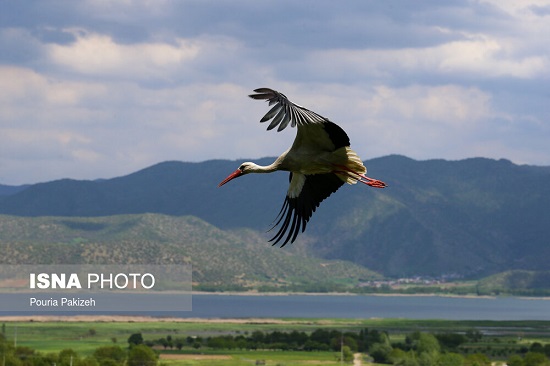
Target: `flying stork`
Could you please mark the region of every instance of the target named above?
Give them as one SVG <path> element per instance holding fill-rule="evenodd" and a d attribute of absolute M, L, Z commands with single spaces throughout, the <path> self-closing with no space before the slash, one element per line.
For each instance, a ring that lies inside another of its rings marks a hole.
<path fill-rule="evenodd" d="M 375 188 L 385 188 L 386 184 L 382 181 L 370 178 L 365 175 L 367 170 L 359 157 L 350 147 L 350 140 L 344 130 L 330 120 L 291 101 L 284 94 L 268 88 L 254 89 L 255 94 L 248 95 L 253 99 L 269 101 L 269 105 L 274 105 L 259 122 L 272 120 L 266 130 L 270 130 L 278 126 L 277 131 L 283 131 L 289 124 L 293 127 L 297 126 L 297 134 L 292 146 L 268 166 L 260 166 L 251 162 L 245 162 L 218 185 L 219 187 L 238 177 L 250 173 L 269 173 L 280 170 L 290 172 L 290 184 L 282 207 L 271 230 L 281 223 L 281 227 L 271 240 L 275 246 L 287 235 L 280 247 L 284 247 L 288 242 L 293 243 L 300 231 L 304 231 L 309 220 L 320 203 L 341 187 L 344 183 L 353 184 L 360 182 Z"/>

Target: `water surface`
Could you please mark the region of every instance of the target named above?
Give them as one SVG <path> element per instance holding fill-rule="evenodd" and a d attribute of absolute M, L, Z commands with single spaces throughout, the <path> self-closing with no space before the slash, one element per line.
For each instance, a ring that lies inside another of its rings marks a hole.
<path fill-rule="evenodd" d="M 322 295 L 312 295 L 252 296 L 199 294 L 192 297 L 192 311 L 171 314 L 180 317 L 223 318 L 266 317 L 285 318 L 382 318 L 436 319 L 457 320 L 550 320 L 550 299 L 532 299 L 511 297 L 479 298 L 444 297 L 440 296 L 376 296 L 360 295 L 356 296 Z"/>

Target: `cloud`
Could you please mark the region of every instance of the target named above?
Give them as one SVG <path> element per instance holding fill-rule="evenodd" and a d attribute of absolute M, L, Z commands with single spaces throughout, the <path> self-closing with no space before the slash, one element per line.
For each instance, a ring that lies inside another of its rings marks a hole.
<path fill-rule="evenodd" d="M 73 70 L 79 73 L 90 75 L 141 78 L 149 78 L 162 77 L 170 71 L 179 67 L 184 63 L 196 57 L 199 52 L 198 44 L 182 39 L 177 39 L 173 44 L 157 43 L 117 44 L 109 35 L 103 35 L 80 30 L 66 30 L 75 35 L 75 42 L 67 45 L 51 44 L 47 46 L 49 57 L 53 63 Z"/>
<path fill-rule="evenodd" d="M 354 147 L 364 158 L 395 153 L 399 153 L 420 158 L 428 158 L 444 154 L 449 158 L 459 158 L 462 153 L 461 149 L 478 134 L 483 125 L 495 117 L 490 95 L 476 88 L 466 88 L 453 85 L 434 86 L 416 85 L 395 88 L 381 85 L 372 88 L 370 93 L 357 100 L 348 100 L 347 103 L 358 109 L 353 115 L 361 117 L 351 121 L 350 136 L 366 136 L 360 141 L 351 140 Z"/>
<path fill-rule="evenodd" d="M 163 160 L 199 161 L 216 158 L 250 159 L 281 154 L 292 142 L 296 131 L 268 132 L 258 122 L 268 106 L 246 97 L 254 88 L 266 86 L 278 89 L 295 101 L 339 123 L 349 133 L 354 148 L 364 159 L 397 152 L 416 158 L 462 158 L 479 155 L 534 164 L 549 164 L 550 115 L 547 87 L 550 70 L 550 54 L 545 35 L 550 32 L 548 18 L 550 1 L 532 0 L 524 2 L 492 0 L 474 1 L 465 0 L 409 2 L 352 1 L 345 7 L 329 1 L 270 2 L 190 0 L 80 1 L 32 0 L 28 2 L 10 2 L 8 11 L 0 13 L 0 183 L 24 183 L 67 177 L 91 179 L 125 174 Z"/>
<path fill-rule="evenodd" d="M 7 66 L 0 66 L 0 77 L 3 82 L 3 86 L 0 90 L 0 116 L 4 121 L 3 126 L 10 126 L 31 125 L 35 127 L 43 126 L 45 122 L 51 122 L 50 116 L 57 115 L 60 111 L 67 112 L 74 112 L 81 116 L 85 109 L 92 110 L 86 106 L 96 99 L 107 95 L 108 91 L 103 84 L 95 83 L 85 83 L 62 79 L 51 78 L 26 68 Z M 74 117 L 77 115 L 69 115 L 67 117 Z"/>
<path fill-rule="evenodd" d="M 503 77 L 526 78 L 547 77 L 550 70 L 550 59 L 545 55 L 529 56 L 525 57 L 512 55 L 513 51 L 513 45 L 505 41 L 501 41 L 482 35 L 467 35 L 465 40 L 451 42 L 427 48 L 405 48 L 394 50 L 378 50 L 374 49 L 358 50 L 335 49 L 318 51 L 310 54 L 305 64 L 312 65 L 311 71 L 318 75 L 330 73 L 334 73 L 333 78 L 340 78 L 350 74 L 350 78 L 364 77 L 375 80 L 389 80 L 394 79 L 398 76 L 405 76 L 409 82 L 413 78 L 430 75 L 435 76 L 442 80 L 446 77 L 456 80 L 461 75 L 483 79 Z M 337 74 L 330 70 L 340 70 Z"/>

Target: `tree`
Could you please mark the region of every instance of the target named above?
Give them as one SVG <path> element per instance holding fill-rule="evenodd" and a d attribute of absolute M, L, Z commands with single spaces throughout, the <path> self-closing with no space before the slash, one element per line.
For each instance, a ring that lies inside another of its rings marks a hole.
<path fill-rule="evenodd" d="M 128 366 L 157 366 L 157 354 L 150 348 L 142 344 L 134 346 L 129 352 L 128 357 Z"/>
<path fill-rule="evenodd" d="M 401 365 L 406 358 L 408 357 L 407 352 L 399 348 L 393 348 L 391 352 L 389 353 L 388 358 L 389 362 L 390 362 L 395 365 Z"/>
<path fill-rule="evenodd" d="M 4 355 L 3 361 L 5 365 L 6 366 L 22 366 L 23 364 L 23 362 L 12 354 L 10 353 L 11 354 Z"/>
<path fill-rule="evenodd" d="M 121 347 L 117 346 L 102 346 L 104 347 L 99 347 L 93 352 L 93 357 L 99 362 L 100 366 L 110 366 L 113 364 L 122 364 L 126 358 L 126 353 Z"/>
<path fill-rule="evenodd" d="M 491 361 L 486 355 L 478 353 L 473 354 L 469 355 L 465 358 L 464 365 L 465 366 L 491 366 Z"/>
<path fill-rule="evenodd" d="M 164 348 L 165 350 L 168 347 L 169 343 L 167 339 L 165 338 L 160 338 L 158 341 L 158 343 L 162 345 Z"/>
<path fill-rule="evenodd" d="M 302 345 L 309 339 L 308 335 L 304 332 L 299 332 L 295 330 L 288 334 L 288 339 L 290 343 L 294 343 L 301 346 Z"/>
<path fill-rule="evenodd" d="M 415 332 L 406 338 L 406 342 L 411 345 L 414 350 L 419 354 L 426 352 L 435 352 L 440 353 L 440 347 L 439 342 L 436 337 L 431 334 L 419 332 Z"/>
<path fill-rule="evenodd" d="M 506 363 L 509 366 L 523 366 L 523 358 L 520 356 L 516 354 L 512 354 L 508 359 Z"/>
<path fill-rule="evenodd" d="M 431 334 L 424 333 L 420 333 L 418 339 L 415 344 L 415 347 L 418 358 L 418 362 L 420 366 L 435 366 L 438 362 L 440 355 L 440 346 L 438 340 Z"/>
<path fill-rule="evenodd" d="M 345 346 L 344 347 L 343 345 L 341 354 L 343 355 L 343 361 L 345 362 L 349 362 L 353 361 L 354 357 L 353 353 L 350 348 L 351 347 Z"/>
<path fill-rule="evenodd" d="M 362 339 L 362 343 L 363 349 L 360 349 L 367 351 L 373 344 L 378 343 L 388 343 L 389 345 L 389 339 L 387 333 L 378 331 L 379 330 L 373 330 L 369 331 L 368 329 L 364 329 L 362 334 L 359 335 Z"/>
<path fill-rule="evenodd" d="M 550 362 L 544 353 L 532 352 L 528 352 L 524 357 L 523 362 L 523 366 L 550 366 Z"/>
<path fill-rule="evenodd" d="M 313 350 L 320 351 L 327 351 L 329 350 L 329 346 L 327 344 L 318 342 L 316 341 L 309 340 L 304 343 L 303 348 L 306 351 L 315 351 Z"/>
<path fill-rule="evenodd" d="M 460 345 L 464 343 L 468 340 L 465 336 L 461 334 L 449 333 L 446 333 L 442 334 L 438 334 L 435 336 L 439 342 L 442 348 L 446 349 L 447 350 L 456 350 Z"/>
<path fill-rule="evenodd" d="M 417 359 L 419 366 L 435 366 L 437 365 L 439 361 L 440 355 L 438 351 L 427 351 L 420 353 L 417 355 Z"/>
<path fill-rule="evenodd" d="M 358 348 L 357 343 L 355 339 L 349 336 L 344 336 L 343 339 L 341 334 L 340 336 L 332 338 L 331 343 L 331 348 L 335 351 L 339 351 L 343 343 L 344 346 L 348 346 L 352 351 L 357 351 Z"/>
<path fill-rule="evenodd" d="M 58 364 L 64 366 L 68 366 L 72 364 L 76 364 L 79 359 L 77 352 L 71 349 L 63 349 L 63 350 L 59 352 L 58 359 Z"/>
<path fill-rule="evenodd" d="M 141 333 L 133 333 L 128 339 L 129 346 L 131 347 L 135 345 L 138 345 L 143 344 L 143 338 Z"/>
<path fill-rule="evenodd" d="M 310 338 L 311 342 L 316 342 L 324 344 L 329 345 L 332 337 L 331 336 L 329 331 L 322 329 L 318 329 L 311 333 Z"/>
<path fill-rule="evenodd" d="M 408 352 L 402 351 L 404 350 L 394 349 L 398 351 L 395 355 L 392 351 L 390 358 L 395 366 L 419 366 L 419 363 L 416 356 L 416 353 L 412 350 Z"/>
<path fill-rule="evenodd" d="M 263 343 L 265 340 L 265 336 L 263 332 L 258 330 L 252 332 L 251 337 L 250 337 L 253 342 L 258 343 Z"/>
<path fill-rule="evenodd" d="M 207 339 L 207 346 L 211 348 L 218 349 L 228 348 L 227 346 L 226 339 L 223 338 L 225 337 L 211 337 Z"/>
<path fill-rule="evenodd" d="M 369 350 L 369 355 L 373 358 L 374 362 L 379 363 L 384 363 L 386 364 L 391 363 L 390 359 L 390 355 L 392 351 L 392 347 L 388 344 L 382 343 L 374 343 L 376 344 L 372 344 Z"/>
<path fill-rule="evenodd" d="M 462 366 L 464 362 L 464 358 L 462 355 L 455 353 L 445 353 L 440 356 L 439 360 L 439 364 L 442 366 Z"/>

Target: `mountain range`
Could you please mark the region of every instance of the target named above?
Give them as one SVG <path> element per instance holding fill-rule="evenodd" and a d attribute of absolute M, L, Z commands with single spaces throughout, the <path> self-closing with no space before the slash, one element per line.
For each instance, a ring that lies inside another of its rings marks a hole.
<path fill-rule="evenodd" d="M 186 225 L 210 225 L 226 240 L 225 252 L 233 250 L 230 244 L 239 241 L 271 251 L 297 253 L 326 260 L 344 260 L 391 277 L 420 275 L 437 276 L 454 274 L 468 278 L 475 278 L 511 270 L 547 271 L 550 251 L 550 167 L 518 165 L 503 159 L 474 158 L 456 161 L 436 160 L 417 161 L 403 156 L 392 155 L 365 161 L 370 176 L 385 181 L 390 186 L 382 190 L 359 185 L 343 187 L 322 203 L 312 218 L 307 229 L 293 245 L 281 249 L 269 247 L 267 231 L 282 205 L 288 184 L 288 173 L 248 175 L 219 188 L 217 184 L 238 166 L 242 161 L 216 160 L 194 163 L 172 161 L 160 163 L 123 177 L 93 181 L 64 179 L 20 187 L 0 186 L 0 214 L 40 219 L 42 217 L 88 218 L 135 214 L 159 214 L 177 217 L 193 217 Z M 274 158 L 257 159 L 258 164 L 270 164 Z"/>

